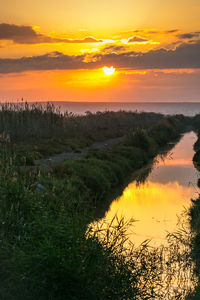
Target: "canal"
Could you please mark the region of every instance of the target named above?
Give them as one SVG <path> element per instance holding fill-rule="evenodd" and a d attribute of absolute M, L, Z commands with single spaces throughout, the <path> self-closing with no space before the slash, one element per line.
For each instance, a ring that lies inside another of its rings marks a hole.
<path fill-rule="evenodd" d="M 179 142 L 168 152 L 166 156 L 160 155 L 156 157 L 153 167 L 151 171 L 144 182 L 140 182 L 135 180 L 129 184 L 124 190 L 121 196 L 114 199 L 104 217 L 98 222 L 104 222 L 108 223 L 115 215 L 119 219 L 124 218 L 126 222 L 131 219 L 134 220 L 129 237 L 136 246 L 140 244 L 145 240 L 150 240 L 150 243 L 157 246 L 164 243 L 167 233 L 175 231 L 182 213 L 190 206 L 192 198 L 196 198 L 197 194 L 197 186 L 198 173 L 193 164 L 192 160 L 194 153 L 193 146 L 197 138 L 195 132 L 190 132 L 183 135 Z"/>
<path fill-rule="evenodd" d="M 121 220 L 128 225 L 126 232 L 127 244 L 133 245 L 136 250 L 136 256 L 141 252 L 136 249 L 142 249 L 143 245 L 146 245 L 157 252 L 156 257 L 162 256 L 160 263 L 160 281 L 161 285 L 158 289 L 158 299 L 185 299 L 189 291 L 193 290 L 196 284 L 196 280 L 194 272 L 194 265 L 190 253 L 190 248 L 191 234 L 189 226 L 188 210 L 191 204 L 191 200 L 198 197 L 197 182 L 199 173 L 195 168 L 192 161 L 194 154 L 193 146 L 197 139 L 197 135 L 192 131 L 182 135 L 181 139 L 164 155 L 158 155 L 155 159 L 153 165 L 144 169 L 139 171 L 134 180 L 126 186 L 121 195 L 113 200 L 103 218 L 91 224 L 93 229 L 108 234 L 107 228 L 111 223 L 115 227 Z M 143 172 L 147 176 L 141 176 Z M 103 237 L 101 233 L 100 239 Z"/>

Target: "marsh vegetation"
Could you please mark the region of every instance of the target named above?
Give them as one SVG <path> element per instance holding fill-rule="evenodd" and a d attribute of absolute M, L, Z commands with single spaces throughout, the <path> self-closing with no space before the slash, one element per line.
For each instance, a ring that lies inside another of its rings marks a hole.
<path fill-rule="evenodd" d="M 103 201 L 112 189 L 122 184 L 125 178 L 146 164 L 171 141 L 177 138 L 191 123 L 191 119 L 180 115 L 169 117 L 151 113 L 108 112 L 86 116 L 75 116 L 67 113 L 63 115 L 53 107 L 30 106 L 25 103 L 18 107 L 8 104 L 1 107 L 0 116 L 1 131 L 0 166 L 0 258 L 1 262 L 0 279 L 0 298 L 5 299 L 119 299 L 184 299 L 192 287 L 191 280 L 195 280 L 190 249 L 192 236 L 190 232 L 182 228 L 177 232 L 168 236 L 168 246 L 153 249 L 147 242 L 136 248 L 133 244 L 127 242 L 127 228 L 130 224 L 121 219 L 114 226 L 111 222 L 104 228 L 92 229 L 89 225 L 94 219 L 95 201 Z M 123 142 L 103 151 L 91 151 L 83 158 L 72 161 L 67 161 L 46 172 L 38 168 L 26 168 L 37 158 L 68 150 L 76 140 L 80 148 L 93 142 L 123 135 L 127 136 Z"/>

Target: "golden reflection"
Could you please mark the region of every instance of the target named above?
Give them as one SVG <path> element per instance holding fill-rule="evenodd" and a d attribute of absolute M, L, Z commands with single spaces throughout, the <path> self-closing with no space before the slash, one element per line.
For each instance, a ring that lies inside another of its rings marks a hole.
<path fill-rule="evenodd" d="M 193 164 L 192 160 L 188 159 L 184 159 L 185 158 L 181 159 L 177 159 L 175 160 L 171 159 L 171 160 L 169 159 L 163 162 L 161 161 L 158 162 L 158 165 L 163 165 L 163 164 L 167 166 L 192 166 Z"/>
<path fill-rule="evenodd" d="M 141 244 L 145 239 L 152 239 L 152 244 L 157 244 L 164 243 L 167 232 L 173 232 L 176 228 L 178 219 L 177 216 L 184 208 L 189 206 L 191 197 L 194 192 L 194 188 L 190 186 L 190 187 L 181 186 L 178 182 L 170 182 L 166 184 L 160 184 L 162 183 L 148 181 L 144 184 L 138 185 L 134 182 L 128 185 L 128 186 L 124 191 L 121 197 L 117 198 L 111 205 L 104 218 L 99 221 L 101 223 L 107 223 L 111 221 L 116 214 L 119 220 L 122 216 L 127 221 L 131 219 L 135 220 L 133 228 L 130 228 L 130 238 L 133 243 L 137 245 Z"/>

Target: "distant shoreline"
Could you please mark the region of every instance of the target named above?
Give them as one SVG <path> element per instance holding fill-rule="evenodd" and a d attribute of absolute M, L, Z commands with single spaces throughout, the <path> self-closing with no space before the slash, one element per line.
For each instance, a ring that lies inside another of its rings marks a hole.
<path fill-rule="evenodd" d="M 44 105 L 48 103 L 53 104 L 56 108 L 58 107 L 62 113 L 67 112 L 72 113 L 76 115 L 85 115 L 85 113 L 93 113 L 109 111 L 120 111 L 149 112 L 160 113 L 166 115 L 171 115 L 182 114 L 186 116 L 190 116 L 191 117 L 197 115 L 195 114 L 200 114 L 200 102 L 85 102 L 61 101 L 31 101 L 30 100 L 29 104 L 39 103 L 40 105 Z M 12 102 L 13 104 L 22 103 L 26 103 L 26 98 L 17 102 Z M 0 102 L 0 106 L 4 103 L 10 103 L 8 102 Z"/>

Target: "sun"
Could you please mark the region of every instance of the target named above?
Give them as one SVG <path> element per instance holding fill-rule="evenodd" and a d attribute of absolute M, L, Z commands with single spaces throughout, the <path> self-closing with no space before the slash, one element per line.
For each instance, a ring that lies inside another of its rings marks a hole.
<path fill-rule="evenodd" d="M 104 68 L 103 66 L 103 70 L 105 74 L 105 75 L 109 76 L 114 74 L 115 70 L 115 68 L 113 66 L 109 67 L 105 66 Z"/>

